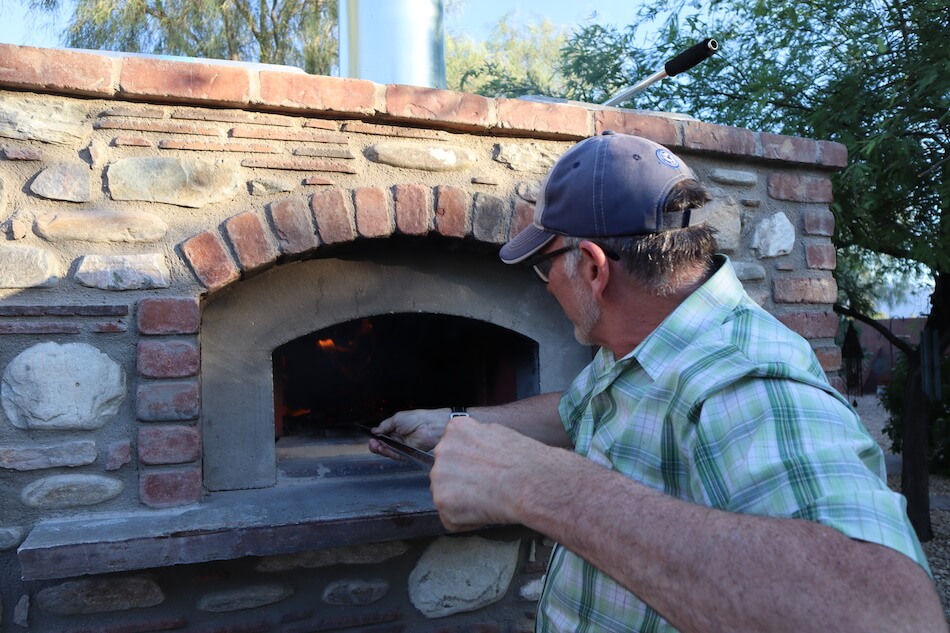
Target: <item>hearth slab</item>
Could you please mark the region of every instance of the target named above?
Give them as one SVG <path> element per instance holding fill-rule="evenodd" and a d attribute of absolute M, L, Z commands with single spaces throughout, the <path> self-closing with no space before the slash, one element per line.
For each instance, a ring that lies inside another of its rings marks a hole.
<path fill-rule="evenodd" d="M 427 473 L 413 472 L 395 475 L 304 482 L 267 489 L 213 493 L 196 505 L 171 510 L 134 512 L 38 522 L 17 551 L 23 580 L 54 579 L 254 556 L 263 556 L 350 545 L 444 534 L 430 495 Z"/>

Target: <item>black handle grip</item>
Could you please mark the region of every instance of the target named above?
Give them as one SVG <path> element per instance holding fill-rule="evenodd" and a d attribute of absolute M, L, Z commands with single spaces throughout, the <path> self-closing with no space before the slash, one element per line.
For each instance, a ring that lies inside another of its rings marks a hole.
<path fill-rule="evenodd" d="M 714 54 L 719 48 L 718 42 L 714 39 L 709 38 L 693 46 L 674 57 L 665 64 L 664 69 L 668 76 L 673 76 L 690 69 Z"/>

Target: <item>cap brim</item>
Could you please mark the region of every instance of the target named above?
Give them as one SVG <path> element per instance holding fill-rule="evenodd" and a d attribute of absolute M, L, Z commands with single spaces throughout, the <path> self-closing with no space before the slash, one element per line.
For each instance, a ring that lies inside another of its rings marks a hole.
<path fill-rule="evenodd" d="M 549 233 L 533 224 L 527 227 L 503 246 L 498 254 L 505 264 L 516 264 L 525 260 L 541 249 L 557 235 L 553 233 Z"/>

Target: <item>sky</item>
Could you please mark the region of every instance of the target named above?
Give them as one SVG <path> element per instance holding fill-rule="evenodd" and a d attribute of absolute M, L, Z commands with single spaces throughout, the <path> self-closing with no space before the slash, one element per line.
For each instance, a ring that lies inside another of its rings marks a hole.
<path fill-rule="evenodd" d="M 470 35 L 473 39 L 482 40 L 502 16 L 511 13 L 515 21 L 533 21 L 546 18 L 556 25 L 568 27 L 586 22 L 594 16 L 597 23 L 605 24 L 626 25 L 632 23 L 639 3 L 635 0 L 452 0 L 446 3 L 445 27 L 455 36 Z M 45 16 L 37 20 L 25 15 L 24 0 L 0 0 L 0 43 L 48 47 L 56 47 L 59 43 L 58 34 L 65 25 L 65 19 L 49 24 L 50 20 Z"/>

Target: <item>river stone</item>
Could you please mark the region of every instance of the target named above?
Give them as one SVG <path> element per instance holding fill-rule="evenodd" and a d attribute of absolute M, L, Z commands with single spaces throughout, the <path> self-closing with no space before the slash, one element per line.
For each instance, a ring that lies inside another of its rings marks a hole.
<path fill-rule="evenodd" d="M 462 147 L 441 144 L 424 146 L 416 144 L 403 142 L 384 142 L 369 146 L 365 151 L 366 157 L 372 161 L 403 168 L 417 169 L 434 172 L 459 171 L 470 168 L 478 159 L 473 151 Z"/>
<path fill-rule="evenodd" d="M 25 486 L 21 494 L 21 501 L 29 507 L 41 509 L 59 509 L 95 505 L 113 499 L 121 494 L 124 486 L 120 480 L 99 475 L 55 475 L 35 481 Z"/>
<path fill-rule="evenodd" d="M 340 564 L 352 565 L 357 564 L 376 564 L 403 554 L 408 550 L 408 545 L 403 541 L 390 541 L 386 542 L 308 551 L 299 553 L 272 556 L 261 559 L 256 566 L 256 571 L 267 572 L 285 571 L 297 568 L 318 568 Z"/>
<path fill-rule="evenodd" d="M 108 356 L 89 344 L 47 342 L 32 346 L 19 354 L 5 368 L 0 385 L 0 403 L 12 425 L 19 429 L 72 430 L 90 430 L 100 428 L 117 413 L 126 393 L 126 380 L 122 368 Z"/>
<path fill-rule="evenodd" d="M 60 267 L 53 254 L 44 249 L 22 245 L 4 244 L 0 243 L 0 288 L 52 287 L 58 283 L 60 276 Z"/>
<path fill-rule="evenodd" d="M 758 264 L 749 262 L 733 261 L 732 264 L 737 276 L 740 281 L 756 281 L 766 279 L 766 271 L 764 267 Z"/>
<path fill-rule="evenodd" d="M 559 156 L 563 153 L 564 149 L 553 150 L 535 143 L 520 144 L 510 143 L 500 143 L 495 145 L 494 160 L 504 164 L 514 171 L 525 172 L 546 173 L 553 165 Z"/>
<path fill-rule="evenodd" d="M 41 609 L 60 615 L 75 615 L 127 610 L 155 606 L 164 602 L 165 596 L 157 582 L 151 576 L 121 576 L 117 577 L 87 579 L 72 581 L 40 590 L 36 595 L 37 602 Z"/>
<path fill-rule="evenodd" d="M 82 257 L 75 275 L 75 280 L 84 286 L 116 291 L 163 288 L 170 287 L 170 272 L 161 254 L 134 254 L 132 255 L 87 255 Z"/>
<path fill-rule="evenodd" d="M 202 611 L 211 612 L 227 612 L 257 608 L 279 602 L 294 594 L 293 588 L 284 585 L 276 584 L 261 584 L 229 590 L 218 591 L 205 595 L 198 601 L 197 608 Z"/>
<path fill-rule="evenodd" d="M 414 606 L 428 618 L 438 618 L 462 612 L 472 611 L 496 602 L 506 594 L 516 567 L 520 541 L 506 542 L 492 541 L 474 536 L 470 537 L 441 537 L 433 542 L 421 557 L 409 577 L 409 597 Z"/>
<path fill-rule="evenodd" d="M 11 527 L 9 528 L 0 528 L 0 551 L 5 551 L 17 547 L 24 539 L 27 531 L 21 527 Z"/>
<path fill-rule="evenodd" d="M 34 140 L 53 144 L 77 146 L 85 145 L 92 132 L 86 103 L 79 101 L 56 100 L 45 98 L 11 96 L 8 92 L 0 102 L 0 137 L 24 140 Z"/>
<path fill-rule="evenodd" d="M 73 467 L 91 464 L 97 460 L 97 451 L 95 442 L 91 440 L 80 440 L 53 444 L 9 445 L 0 445 L 0 468 L 22 471 L 36 470 L 60 467 Z"/>
<path fill-rule="evenodd" d="M 238 193 L 243 182 L 237 164 L 227 159 L 208 159 L 157 157 L 135 157 L 118 160 L 107 168 L 107 180 L 110 193 L 114 200 L 134 200 L 167 203 L 185 207 L 199 208 L 207 204 L 229 200 Z"/>
<path fill-rule="evenodd" d="M 530 202 L 537 202 L 537 200 L 540 195 L 540 187 L 541 183 L 538 181 L 520 181 L 516 186 L 516 192 L 519 197 Z"/>
<path fill-rule="evenodd" d="M 742 186 L 754 186 L 758 180 L 758 174 L 753 171 L 748 171 L 719 168 L 715 168 L 710 171 L 709 176 L 710 180 L 723 184 Z"/>
<path fill-rule="evenodd" d="M 365 580 L 353 579 L 332 582 L 325 589 L 322 596 L 323 601 L 328 604 L 345 606 L 352 605 L 367 605 L 377 601 L 386 595 L 389 590 L 389 583 L 382 579 Z"/>
<path fill-rule="evenodd" d="M 715 238 L 719 251 L 729 253 L 736 251 L 740 248 L 741 228 L 741 219 L 739 206 L 735 199 L 727 196 L 727 197 L 716 198 L 705 205 L 704 211 L 707 215 L 706 223 L 717 230 Z"/>
<path fill-rule="evenodd" d="M 784 255 L 791 252 L 795 243 L 795 229 L 784 213 L 778 212 L 770 217 L 762 219 L 756 226 L 752 240 L 752 248 L 756 250 L 759 258 L 769 258 Z"/>
<path fill-rule="evenodd" d="M 25 629 L 29 627 L 29 617 L 30 599 L 28 594 L 24 594 L 19 599 L 14 609 L 13 620 L 14 624 Z"/>
<path fill-rule="evenodd" d="M 34 194 L 48 199 L 75 202 L 88 202 L 91 198 L 91 172 L 87 164 L 65 163 L 56 163 L 41 171 L 30 185 L 30 189 Z"/>
<path fill-rule="evenodd" d="M 48 241 L 81 240 L 99 242 L 152 242 L 164 238 L 168 228 L 164 220 L 154 214 L 127 210 L 92 209 L 60 211 L 43 215 L 35 220 L 34 231 Z"/>

